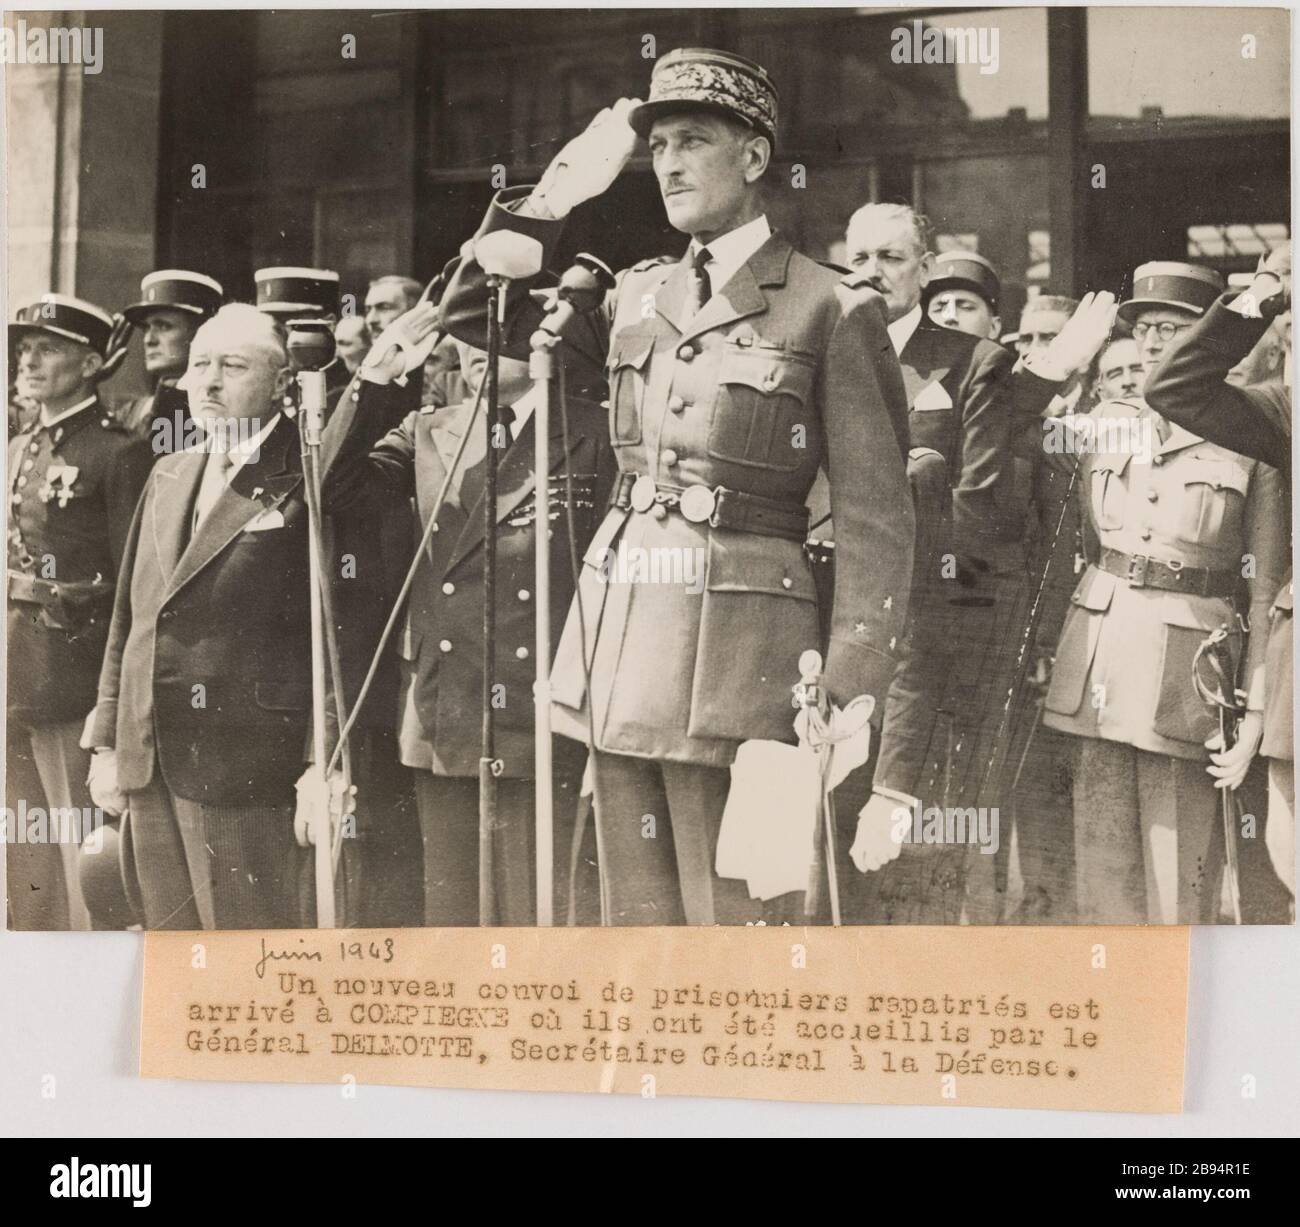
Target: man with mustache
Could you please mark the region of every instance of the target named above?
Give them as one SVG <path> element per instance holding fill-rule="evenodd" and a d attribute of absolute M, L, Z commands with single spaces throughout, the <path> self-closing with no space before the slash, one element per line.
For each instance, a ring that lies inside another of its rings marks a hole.
<path fill-rule="evenodd" d="M 282 335 L 271 319 L 247 304 L 229 304 L 197 331 L 184 381 L 191 413 L 207 434 L 203 448 L 162 457 L 151 474 L 127 540 L 91 736 L 96 748 L 90 783 L 95 802 L 110 813 L 128 811 L 122 835 L 122 870 L 150 929 L 283 927 L 297 918 L 289 902 L 294 852 L 294 787 L 307 745 L 311 703 L 307 518 L 298 429 L 281 408 L 291 374 Z"/>
<path fill-rule="evenodd" d="M 556 730 L 579 741 L 593 733 L 597 826 L 609 920 L 614 924 L 737 923 L 757 914 L 739 882 L 719 878 L 713 866 L 732 760 L 742 740 L 793 741 L 791 697 L 802 651 L 825 651 L 825 688 L 840 707 L 862 694 L 877 699 L 876 719 L 892 674 L 909 590 L 914 524 L 905 471 L 905 405 L 880 298 L 795 252 L 767 221 L 761 194 L 777 132 L 777 91 L 763 68 L 729 52 L 690 49 L 671 52 L 655 64 L 648 102 L 620 100 L 556 156 L 538 186 L 498 193 L 479 236 L 508 229 L 535 238 L 549 256 L 573 207 L 606 191 L 645 138 L 669 222 L 691 240 L 681 261 L 650 260 L 623 272 L 599 315 L 580 319 L 567 336 L 570 382 L 600 389 L 608 360 L 611 439 L 619 470 L 612 507 L 597 530 L 557 656 L 552 694 Z M 827 473 L 840 565 L 826 643 L 805 543 L 809 521 L 805 502 L 819 470 Z M 682 582 L 607 582 L 598 561 L 622 547 L 702 555 L 707 579 L 702 594 Z M 453 275 L 443 307 L 452 333 L 482 345 L 486 302 L 485 274 L 471 253 Z M 546 304 L 531 285 L 515 282 L 507 306 L 506 349 L 522 358 Z"/>
<path fill-rule="evenodd" d="M 112 608 L 113 594 L 133 512 L 154 458 L 147 443 L 133 435 L 99 398 L 97 386 L 114 329 L 114 317 L 87 301 L 51 293 L 24 307 L 10 329 L 19 392 L 38 406 L 38 416 L 10 440 L 8 457 L 9 509 L 7 563 L 7 803 L 15 812 L 21 799 L 30 808 L 89 811 L 92 802 L 85 785 L 90 758 L 80 744 L 83 722 L 92 706 Z M 9 909 L 15 928 L 60 929 L 90 927 L 79 888 L 76 842 L 28 842 L 11 842 L 8 852 Z"/>
<path fill-rule="evenodd" d="M 1011 355 L 995 342 L 941 325 L 922 312 L 922 296 L 936 269 L 928 220 L 904 204 L 867 204 L 849 219 L 845 258 L 863 280 L 884 296 L 889 316 L 888 336 L 901 365 L 908 406 L 909 447 L 933 449 L 943 457 L 948 475 L 949 506 L 920 513 L 941 520 L 935 568 L 914 577 L 906 659 L 891 684 L 874 778 L 858 827 L 855 863 L 864 871 L 881 865 L 880 832 L 889 830 L 900 805 L 976 805 L 981 781 L 971 747 L 985 718 L 983 699 L 991 684 L 978 670 L 995 658 L 996 554 L 1007 532 L 1003 512 L 1011 471 Z M 952 923 L 960 918 L 964 892 L 964 850 L 937 846 L 913 849 L 906 864 L 868 881 L 865 920 Z M 840 814 L 857 812 L 866 769 L 847 780 Z M 902 892 L 909 913 L 894 912 L 891 881 L 903 875 L 920 875 L 920 884 Z M 900 846 L 884 847 L 884 856 L 898 856 Z"/>

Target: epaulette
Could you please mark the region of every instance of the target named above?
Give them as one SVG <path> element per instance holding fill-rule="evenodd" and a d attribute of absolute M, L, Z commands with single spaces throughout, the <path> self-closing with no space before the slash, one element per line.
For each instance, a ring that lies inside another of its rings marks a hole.
<path fill-rule="evenodd" d="M 679 259 L 666 255 L 661 255 L 643 260 L 633 265 L 629 271 L 636 272 L 646 271 L 655 267 L 680 263 Z"/>

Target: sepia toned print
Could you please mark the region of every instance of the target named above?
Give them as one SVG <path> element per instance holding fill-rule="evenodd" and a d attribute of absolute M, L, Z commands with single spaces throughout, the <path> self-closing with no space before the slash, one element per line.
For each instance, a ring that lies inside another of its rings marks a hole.
<path fill-rule="evenodd" d="M 6 842 L 8 925 L 19 930 L 532 926 L 1291 923 L 1294 910 L 1288 13 L 1275 9 L 1019 9 L 986 10 L 188 11 L 7 15 L 4 32 L 10 230 Z"/>

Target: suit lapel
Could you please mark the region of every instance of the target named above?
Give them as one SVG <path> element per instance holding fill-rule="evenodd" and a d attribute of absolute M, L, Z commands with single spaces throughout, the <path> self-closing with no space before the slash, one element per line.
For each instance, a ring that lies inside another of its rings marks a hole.
<path fill-rule="evenodd" d="M 170 580 L 185 549 L 198 488 L 207 462 L 207 452 L 187 452 L 176 457 L 175 461 L 162 460 L 154 468 L 154 496 L 152 504 L 152 525 L 155 547 L 164 580 Z"/>
<path fill-rule="evenodd" d="M 671 268 L 655 293 L 655 307 L 657 315 L 679 332 L 683 331 L 682 315 L 684 308 L 690 272 L 689 267 L 684 260 Z"/>
<path fill-rule="evenodd" d="M 709 300 L 695 317 L 686 323 L 682 339 L 686 340 L 712 330 L 723 328 L 739 320 L 766 311 L 768 301 L 761 287 L 784 285 L 792 247 L 774 232 L 764 243 Z M 689 271 L 689 267 L 683 262 L 677 269 Z M 683 271 L 683 296 L 685 286 Z"/>
<path fill-rule="evenodd" d="M 279 505 L 302 480 L 301 467 L 290 463 L 298 440 L 294 423 L 282 416 L 261 446 L 258 460 L 240 467 L 184 550 L 168 583 L 165 600 L 187 583 L 221 552 L 254 517 Z M 186 531 L 192 498 L 181 511 L 181 532 Z"/>

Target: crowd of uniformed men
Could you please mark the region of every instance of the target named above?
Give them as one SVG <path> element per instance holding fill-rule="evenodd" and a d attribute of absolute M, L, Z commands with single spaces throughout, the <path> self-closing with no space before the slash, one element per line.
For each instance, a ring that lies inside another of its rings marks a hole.
<path fill-rule="evenodd" d="M 804 919 L 802 892 L 761 899 L 714 863 L 735 754 L 742 742 L 791 742 L 801 653 L 822 653 L 819 736 L 846 737 L 853 699 L 871 700 L 872 754 L 833 792 L 837 901 L 847 923 L 1284 921 L 1294 896 L 1291 676 L 1289 246 L 1273 249 L 1240 287 L 1194 264 L 1153 261 L 1136 269 L 1127 295 L 1033 296 L 1007 336 L 997 269 L 973 251 L 934 252 L 928 221 L 905 204 L 865 204 L 848 220 L 845 269 L 806 258 L 769 227 L 761 197 L 777 138 L 777 91 L 762 68 L 727 52 L 685 50 L 657 62 L 647 101 L 619 100 L 562 150 L 538 185 L 498 193 L 477 236 L 509 231 L 539 243 L 547 268 L 572 208 L 604 191 L 646 139 L 668 219 L 690 245 L 622 272 L 598 312 L 576 318 L 558 348 L 566 412 L 550 418 L 556 916 L 571 923 L 701 924 Z M 356 835 L 342 841 L 341 921 L 353 925 L 480 924 L 479 777 L 487 447 L 475 396 L 483 379 L 489 279 L 468 242 L 428 296 L 414 279 L 381 275 L 368 286 L 364 313 L 340 316 L 338 276 L 310 267 L 258 270 L 256 304 L 223 304 L 223 287 L 200 271 L 152 271 L 120 315 L 53 292 L 23 307 L 10 329 L 7 805 L 13 814 L 99 807 L 110 823 L 85 844 L 8 834 L 9 921 L 18 928 L 255 927 L 313 923 L 311 857 L 295 794 L 311 737 L 308 511 L 285 325 L 304 316 L 335 321 L 338 357 L 329 365 L 322 504 L 345 706 L 353 703 L 422 537 L 404 606 L 349 738 Z M 505 290 L 496 530 L 496 825 L 490 832 L 492 919 L 534 922 L 534 389 L 524 360 L 555 291 L 544 273 Z M 1001 852 L 899 834 L 931 809 L 997 812 Z M 698 559 L 698 583 L 618 577 L 607 563 L 636 555 Z M 127 401 L 105 387 L 130 341 L 138 333 L 153 394 Z"/>

